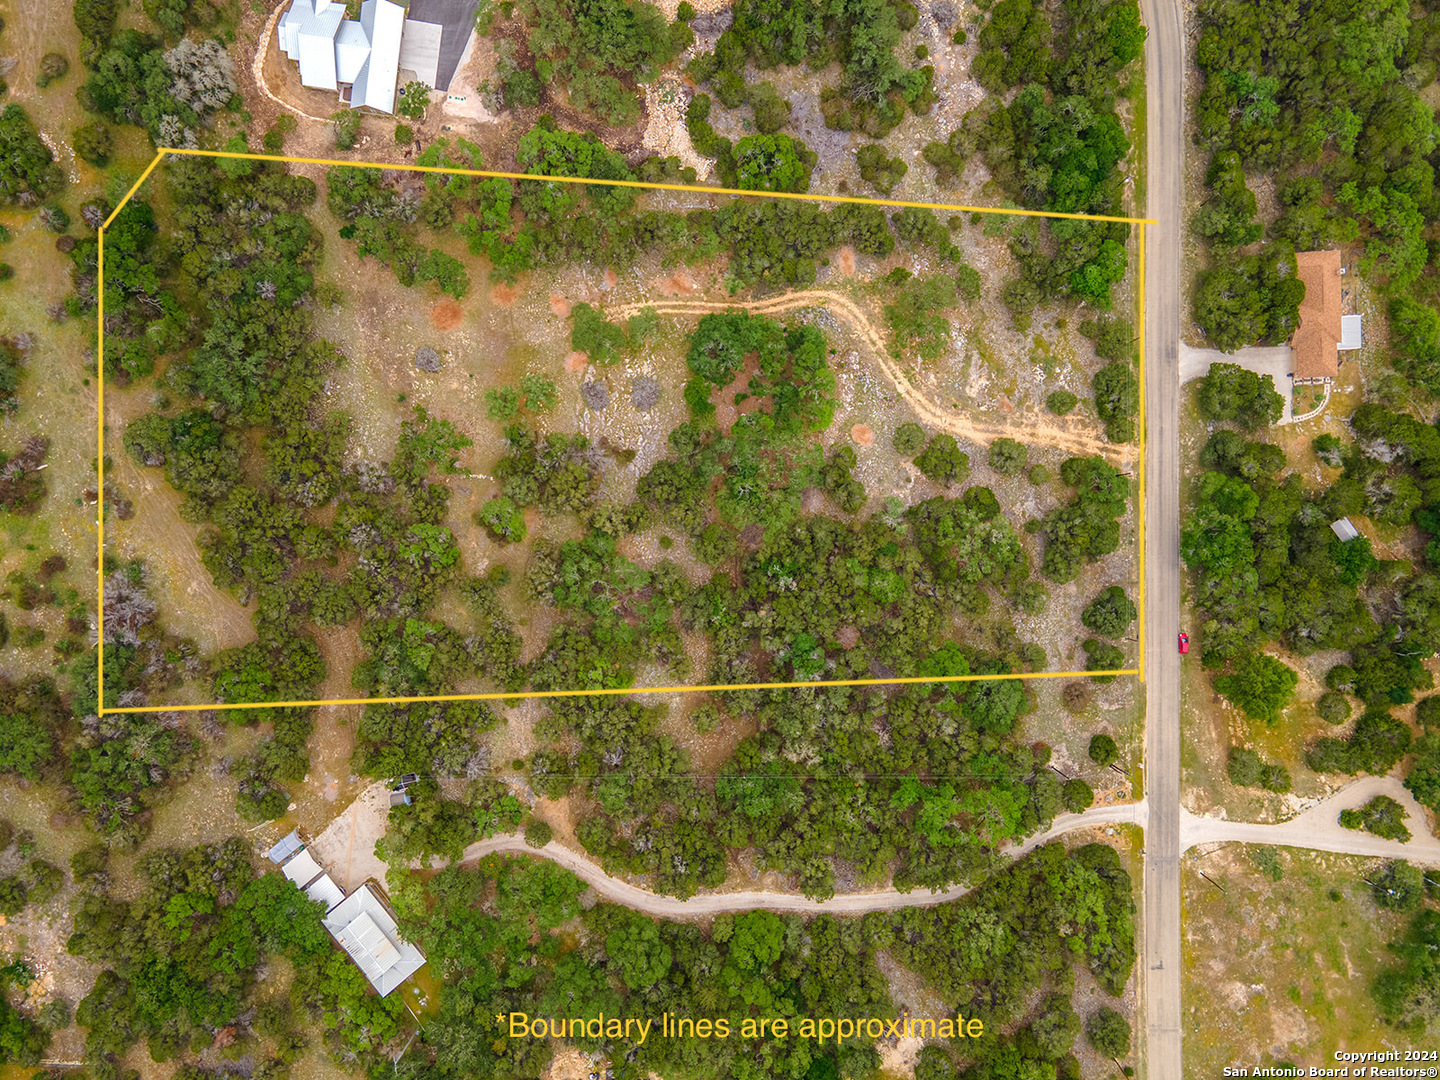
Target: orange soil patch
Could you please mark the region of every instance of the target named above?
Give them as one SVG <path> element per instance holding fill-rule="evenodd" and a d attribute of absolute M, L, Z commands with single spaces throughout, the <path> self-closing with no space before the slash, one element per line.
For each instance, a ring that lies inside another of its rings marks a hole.
<path fill-rule="evenodd" d="M 842 247 L 837 254 L 837 269 L 840 274 L 847 276 L 851 276 L 855 273 L 856 267 L 855 253 L 853 247 L 847 245 Z"/>
<path fill-rule="evenodd" d="M 602 288 L 606 290 L 612 289 L 618 283 L 618 278 L 613 269 L 607 268 L 604 273 L 602 281 Z"/>
<path fill-rule="evenodd" d="M 870 446 L 874 444 L 875 438 L 874 432 L 868 425 L 862 424 L 857 424 L 852 427 L 850 432 L 852 440 L 862 446 Z"/>
<path fill-rule="evenodd" d="M 683 268 L 661 281 L 658 286 L 660 293 L 665 296 L 689 296 L 695 291 L 696 285 L 693 279 L 687 271 Z"/>
<path fill-rule="evenodd" d="M 715 419 L 721 431 L 728 434 L 733 425 L 740 416 L 759 412 L 763 398 L 748 393 L 749 383 L 759 370 L 757 353 L 746 354 L 743 363 L 730 384 L 713 392 L 710 399 L 716 408 Z M 735 397 L 748 394 L 737 404 Z"/>
<path fill-rule="evenodd" d="M 564 297 L 558 294 L 552 294 L 549 299 L 549 305 L 552 312 L 557 318 L 563 319 L 568 318 L 571 312 L 572 306 L 571 302 Z"/>
<path fill-rule="evenodd" d="M 569 372 L 583 372 L 589 363 L 587 354 L 579 351 L 572 351 L 565 357 L 565 370 Z"/>
<path fill-rule="evenodd" d="M 447 298 L 439 301 L 432 306 L 430 313 L 430 319 L 435 329 L 442 330 L 452 330 L 457 328 L 461 325 L 463 314 L 461 307 L 457 301 Z"/>
<path fill-rule="evenodd" d="M 519 294 L 519 289 L 514 286 L 497 284 L 491 287 L 491 298 L 493 302 L 502 307 L 511 307 Z"/>

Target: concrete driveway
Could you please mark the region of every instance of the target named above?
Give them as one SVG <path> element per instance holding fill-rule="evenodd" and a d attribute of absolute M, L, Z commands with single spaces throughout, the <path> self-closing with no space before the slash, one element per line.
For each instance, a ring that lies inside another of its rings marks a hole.
<path fill-rule="evenodd" d="M 1232 363 L 1260 375 L 1270 375 L 1277 390 L 1285 400 L 1284 409 L 1278 424 L 1292 423 L 1294 357 L 1292 348 L 1287 345 L 1268 347 L 1246 347 L 1229 354 L 1215 349 L 1196 348 L 1181 342 L 1179 346 L 1179 360 L 1180 382 L 1183 384 L 1205 376 L 1214 362 Z"/>

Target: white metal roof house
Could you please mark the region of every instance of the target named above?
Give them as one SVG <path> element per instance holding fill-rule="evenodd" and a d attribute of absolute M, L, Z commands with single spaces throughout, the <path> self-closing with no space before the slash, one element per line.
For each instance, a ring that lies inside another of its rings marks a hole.
<path fill-rule="evenodd" d="M 426 963 L 425 957 L 417 948 L 400 937 L 396 922 L 378 891 L 368 881 L 347 896 L 304 846 L 296 829 L 266 853 L 271 861 L 279 864 L 283 874 L 312 900 L 323 904 L 327 912 L 321 923 L 335 940 L 350 956 L 383 998 Z"/>
<path fill-rule="evenodd" d="M 437 72 L 440 65 L 442 35 L 448 26 L 406 18 L 406 9 L 391 0 L 362 0 L 359 20 L 345 19 L 345 4 L 339 0 L 295 0 L 278 26 L 279 44 L 286 56 L 298 62 L 302 84 L 312 88 L 336 90 L 342 100 L 354 108 L 366 106 L 392 114 L 402 71 L 414 76 L 416 80 L 436 88 Z"/>
<path fill-rule="evenodd" d="M 372 885 L 367 882 L 348 896 L 329 912 L 323 921 L 325 928 L 350 956 L 382 997 L 387 995 L 425 964 L 425 957 L 417 948 L 400 937 L 396 922 Z"/>

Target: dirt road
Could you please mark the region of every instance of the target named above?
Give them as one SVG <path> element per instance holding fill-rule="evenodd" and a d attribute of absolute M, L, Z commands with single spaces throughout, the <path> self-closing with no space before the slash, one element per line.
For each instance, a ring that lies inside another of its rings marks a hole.
<path fill-rule="evenodd" d="M 1180 808 L 1180 847 L 1182 852 L 1201 844 L 1227 841 L 1307 848 L 1363 856 L 1399 859 L 1430 865 L 1440 865 L 1440 840 L 1429 833 L 1425 813 L 1397 776 L 1363 777 L 1291 819 L 1277 824 L 1259 824 L 1196 816 Z M 1377 795 L 1385 795 L 1401 803 L 1406 809 L 1406 824 L 1413 836 L 1409 842 L 1385 840 L 1368 833 L 1346 829 L 1337 822 L 1340 810 L 1359 807 Z"/>
<path fill-rule="evenodd" d="M 625 305 L 607 309 L 607 318 L 624 319 L 648 307 L 663 315 L 699 315 L 740 307 L 754 314 L 775 315 L 808 307 L 824 308 L 850 329 L 867 348 L 879 369 L 922 421 L 935 428 L 983 446 L 1003 436 L 1032 444 L 1049 445 L 1079 456 L 1100 455 L 1115 462 L 1126 462 L 1134 452 L 1132 446 L 1111 444 L 1081 423 L 1069 419 L 1061 424 L 1034 413 L 1011 422 L 982 422 L 966 416 L 959 405 L 945 406 L 931 399 L 915 386 L 886 350 L 884 338 L 859 306 L 843 293 L 817 289 L 794 292 L 764 300 L 719 302 L 675 300 Z"/>
<path fill-rule="evenodd" d="M 1413 862 L 1440 865 L 1440 842 L 1428 831 L 1425 815 L 1396 777 L 1366 777 L 1280 824 L 1259 824 L 1196 816 L 1180 810 L 1177 846 L 1181 852 L 1198 845 L 1219 842 L 1239 842 L 1313 848 L 1374 857 L 1405 858 Z M 751 890 L 697 895 L 687 900 L 658 894 L 610 876 L 587 856 L 554 841 L 537 850 L 526 845 L 522 832 L 498 836 L 469 845 L 462 856 L 466 863 L 496 852 L 519 853 L 546 858 L 568 869 L 609 900 L 655 916 L 673 918 L 760 909 L 809 913 L 852 913 L 935 905 L 963 897 L 971 887 L 957 886 L 938 892 L 900 892 L 892 887 L 840 894 L 821 902 L 796 893 L 776 890 Z M 373 854 L 375 842 L 385 833 L 389 804 L 387 784 L 374 783 L 309 846 L 312 854 L 347 892 L 370 877 L 383 882 L 387 866 Z M 1110 825 L 1135 825 L 1148 829 L 1152 819 L 1150 803 L 1144 800 L 1058 816 L 1049 829 L 1004 852 L 1017 858 L 1047 842 L 1084 829 Z M 1380 793 L 1404 803 L 1413 840 L 1405 844 L 1343 829 L 1336 820 L 1341 809 L 1359 806 Z"/>
<path fill-rule="evenodd" d="M 520 834 L 492 838 L 469 846 L 464 853 L 467 861 L 495 852 L 517 852 L 546 857 L 576 874 L 607 899 L 653 915 L 673 918 L 760 909 L 809 913 L 850 913 L 938 905 L 958 898 L 969 892 L 973 886 L 955 886 L 940 892 L 900 892 L 892 888 L 840 894 L 821 902 L 796 893 L 762 890 L 698 895 L 687 900 L 657 894 L 613 878 L 586 857 L 552 842 L 539 850 L 528 847 Z M 1139 824 L 1144 820 L 1145 806 L 1141 803 L 1092 809 L 1081 814 L 1060 815 L 1046 832 L 1036 835 L 1006 853 L 1018 857 L 1051 840 L 1076 830 L 1111 824 Z"/>

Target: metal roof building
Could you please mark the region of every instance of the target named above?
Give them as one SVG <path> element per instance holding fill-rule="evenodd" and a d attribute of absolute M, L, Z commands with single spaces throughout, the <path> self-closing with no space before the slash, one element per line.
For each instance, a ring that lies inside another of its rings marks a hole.
<path fill-rule="evenodd" d="M 344 19 L 345 5 L 339 0 L 295 0 L 278 25 L 279 46 L 286 56 L 298 63 L 302 86 L 334 90 L 353 107 L 366 106 L 392 114 L 401 71 L 412 73 L 416 80 L 436 88 L 441 64 L 442 39 L 448 29 L 453 39 L 454 28 L 407 17 L 405 8 L 392 0 L 362 0 L 359 20 Z"/>
<path fill-rule="evenodd" d="M 283 875 L 302 890 L 323 873 L 323 869 L 306 850 L 302 849 L 286 861 L 281 867 Z"/>
<path fill-rule="evenodd" d="M 307 896 L 312 900 L 323 904 L 327 913 L 341 902 L 344 898 L 344 892 L 327 873 L 313 880 L 304 890 Z"/>
<path fill-rule="evenodd" d="M 325 917 L 322 924 L 346 951 L 382 997 L 387 995 L 425 964 L 425 957 L 417 948 L 400 937 L 395 919 L 375 889 L 367 882 L 348 896 Z"/>
<path fill-rule="evenodd" d="M 1331 528 L 1337 538 L 1344 543 L 1362 536 L 1347 516 L 1332 522 Z"/>
<path fill-rule="evenodd" d="M 295 829 L 267 852 L 267 858 L 280 865 L 282 873 L 311 899 L 324 905 L 326 912 L 321 924 L 350 956 L 382 997 L 388 995 L 426 962 L 423 953 L 399 936 L 397 922 L 379 891 L 368 882 L 347 896 L 307 850 Z"/>
<path fill-rule="evenodd" d="M 293 854 L 303 849 L 304 845 L 299 836 L 299 830 L 295 829 L 272 847 L 267 853 L 267 857 L 272 863 L 281 864 Z"/>

